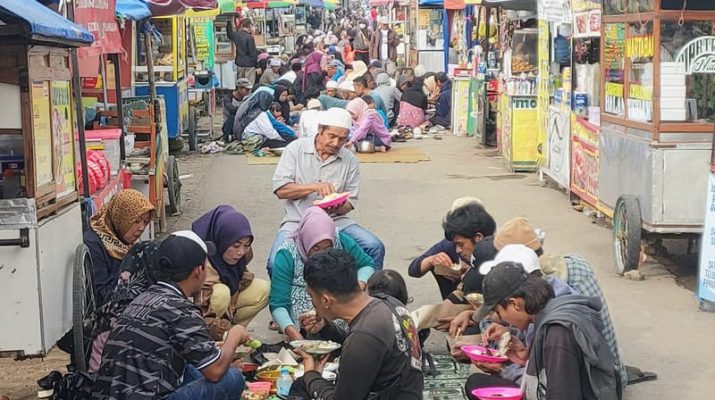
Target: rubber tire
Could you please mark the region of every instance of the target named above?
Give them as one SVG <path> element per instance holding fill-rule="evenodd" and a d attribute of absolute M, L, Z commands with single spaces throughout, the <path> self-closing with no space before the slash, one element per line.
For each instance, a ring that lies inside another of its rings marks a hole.
<path fill-rule="evenodd" d="M 166 184 L 169 202 L 169 215 L 174 216 L 181 214 L 181 184 L 178 166 L 178 164 L 174 156 L 168 156 L 166 163 Z"/>
<path fill-rule="evenodd" d="M 635 196 L 629 195 L 623 195 L 618 199 L 614 213 L 612 236 L 613 240 L 613 250 L 615 265 L 617 273 L 622 274 L 627 271 L 637 269 L 640 263 L 642 232 L 642 221 L 640 205 L 638 200 Z"/>
<path fill-rule="evenodd" d="M 88 351 L 92 345 L 88 346 L 89 340 L 85 340 L 85 322 L 88 316 L 95 311 L 96 305 L 96 301 L 94 297 L 94 288 L 90 257 L 88 249 L 84 244 L 80 244 L 76 249 L 73 264 L 73 327 L 72 332 L 73 338 L 75 367 L 78 371 L 87 372 Z"/>
<path fill-rule="evenodd" d="M 188 130 L 188 145 L 190 151 L 196 151 L 198 147 L 197 123 L 196 116 L 196 112 L 195 107 L 191 106 L 189 107 Z"/>

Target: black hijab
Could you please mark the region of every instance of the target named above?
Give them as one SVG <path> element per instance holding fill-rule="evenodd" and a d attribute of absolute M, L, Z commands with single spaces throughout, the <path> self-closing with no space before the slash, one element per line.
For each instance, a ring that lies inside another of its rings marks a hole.
<path fill-rule="evenodd" d="M 280 101 L 279 99 L 282 93 L 288 92 L 288 87 L 281 85 L 276 85 L 274 89 L 274 101 L 279 103 L 281 107 L 281 114 L 284 119 L 287 123 L 290 117 L 290 105 L 288 101 Z"/>
<path fill-rule="evenodd" d="M 413 80 L 410 86 L 406 89 L 402 95 L 401 100 L 416 107 L 426 110 L 428 106 L 428 99 L 423 90 L 424 84 L 424 80 L 421 76 Z"/>
<path fill-rule="evenodd" d="M 260 113 L 268 110 L 273 100 L 273 97 L 269 91 L 261 90 L 262 91 L 255 92 L 245 101 L 240 105 L 236 113 L 234 125 L 234 136 L 237 138 L 241 138 L 244 129 L 260 115 Z"/>

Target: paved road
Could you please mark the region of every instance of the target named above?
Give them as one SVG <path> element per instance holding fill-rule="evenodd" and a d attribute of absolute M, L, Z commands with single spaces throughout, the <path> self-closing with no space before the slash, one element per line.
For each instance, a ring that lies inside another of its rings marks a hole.
<path fill-rule="evenodd" d="M 625 362 L 659 374 L 659 380 L 630 387 L 627 391 L 627 399 L 693 399 L 711 398 L 713 375 L 715 368 L 715 315 L 698 312 L 693 293 L 676 285 L 672 275 L 661 267 L 650 267 L 645 270 L 648 279 L 641 282 L 627 281 L 613 275 L 609 229 L 571 209 L 567 196 L 558 191 L 544 186 L 533 174 L 510 174 L 493 151 L 477 149 L 471 139 L 447 137 L 441 141 L 426 139 L 401 145 L 419 146 L 431 155 L 432 161 L 415 164 L 367 164 L 362 166 L 362 187 L 359 209 L 354 212 L 355 218 L 383 238 L 387 248 L 386 266 L 405 273 L 410 260 L 442 237 L 441 219 L 454 198 L 469 195 L 480 197 L 499 223 L 515 216 L 525 216 L 547 232 L 546 251 L 558 254 L 574 253 L 582 255 L 592 262 L 604 288 L 615 323 Z M 247 166 L 244 156 L 221 155 L 189 155 L 180 158 L 181 174 L 195 174 L 184 182 L 184 215 L 169 221 L 172 229 L 188 228 L 192 220 L 218 204 L 232 204 L 250 217 L 256 237 L 254 263 L 248 267 L 260 277 L 265 277 L 265 258 L 283 213 L 280 202 L 271 194 L 272 166 Z M 35 378 L 63 364 L 64 357 L 54 354 L 49 362 L 0 360 L 0 394 L 10 392 L 17 398 L 31 398 Z M 439 291 L 430 276 L 421 280 L 407 278 L 411 295 L 415 297 L 413 307 L 439 301 Z M 267 342 L 278 341 L 278 335 L 266 329 L 270 314 L 265 309 L 252 324 L 253 334 Z M 444 338 L 433 334 L 429 344 L 430 351 L 445 353 Z"/>
<path fill-rule="evenodd" d="M 693 293 L 676 285 L 672 275 L 663 267 L 649 267 L 645 271 L 648 278 L 641 282 L 628 281 L 613 275 L 609 229 L 572 209 L 567 197 L 562 192 L 546 187 L 532 174 L 511 174 L 492 150 L 477 149 L 472 139 L 446 136 L 442 141 L 427 139 L 401 145 L 419 146 L 431 155 L 432 161 L 415 164 L 363 164 L 360 208 L 354 212 L 354 217 L 382 237 L 387 249 L 386 266 L 405 273 L 410 260 L 442 237 L 440 225 L 443 216 L 454 198 L 469 195 L 481 198 L 498 223 L 515 216 L 525 216 L 548 233 L 545 245 L 547 252 L 559 254 L 574 253 L 582 255 L 592 262 L 604 288 L 614 319 L 625 362 L 659 374 L 659 381 L 640 384 L 627 389 L 628 399 L 696 399 L 709 397 L 715 364 L 715 315 L 698 312 Z M 260 276 L 265 276 L 264 261 L 283 213 L 281 204 L 271 193 L 272 166 L 248 166 L 243 156 L 216 155 L 182 158 L 182 173 L 194 173 L 196 177 L 186 182 L 185 214 L 171 223 L 174 228 L 187 227 L 194 218 L 217 204 L 232 204 L 249 216 L 256 234 L 254 263 L 249 267 Z M 440 300 L 437 286 L 429 276 L 422 279 L 407 279 L 411 295 L 415 297 L 414 307 Z M 272 335 L 266 329 L 269 314 L 265 310 L 252 325 L 256 335 Z M 444 340 L 436 334 L 429 345 L 432 351 L 445 352 Z"/>

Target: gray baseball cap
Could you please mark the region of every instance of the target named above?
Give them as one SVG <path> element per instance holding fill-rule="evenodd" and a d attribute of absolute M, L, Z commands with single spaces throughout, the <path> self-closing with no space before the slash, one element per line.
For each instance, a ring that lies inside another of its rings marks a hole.
<path fill-rule="evenodd" d="M 253 86 L 248 79 L 244 78 L 241 78 L 236 81 L 236 87 L 239 88 L 244 88 L 251 89 L 254 87 Z"/>

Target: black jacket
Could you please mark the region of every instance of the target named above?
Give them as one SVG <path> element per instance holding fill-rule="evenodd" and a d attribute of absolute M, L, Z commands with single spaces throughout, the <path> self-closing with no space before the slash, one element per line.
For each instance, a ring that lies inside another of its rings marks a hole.
<path fill-rule="evenodd" d="M 256 45 L 253 36 L 247 32 L 243 30 L 234 31 L 234 26 L 233 21 L 229 21 L 227 25 L 227 32 L 229 37 L 234 43 L 236 50 L 235 64 L 239 67 L 256 67 L 258 66 Z"/>

